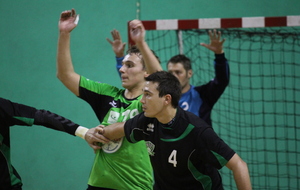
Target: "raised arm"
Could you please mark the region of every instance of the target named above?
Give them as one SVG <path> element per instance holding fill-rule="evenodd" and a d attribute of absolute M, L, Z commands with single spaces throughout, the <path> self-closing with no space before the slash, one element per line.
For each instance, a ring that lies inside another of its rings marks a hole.
<path fill-rule="evenodd" d="M 209 44 L 201 43 L 199 44 L 201 45 L 212 51 L 216 54 L 220 54 L 224 53 L 223 48 L 223 44 L 225 41 L 225 39 L 222 39 L 221 41 L 221 32 L 219 31 L 217 32 L 214 28 L 214 31 L 209 30 L 210 43 Z"/>
<path fill-rule="evenodd" d="M 58 27 L 59 27 L 58 49 L 57 52 L 57 76 L 62 83 L 71 91 L 77 96 L 79 96 L 79 85 L 80 75 L 76 74 L 74 70 L 71 57 L 70 48 L 70 38 L 71 32 L 77 25 L 78 20 L 80 15 L 76 15 L 76 13 L 74 9 L 66 11 L 62 12 L 60 18 Z"/>
<path fill-rule="evenodd" d="M 233 154 L 235 155 L 230 159 L 226 165 L 233 173 L 235 182 L 236 182 L 237 189 L 242 190 L 251 190 L 252 188 L 249 173 L 247 165 L 237 154 Z"/>
<path fill-rule="evenodd" d="M 123 44 L 121 37 L 121 36 L 118 30 L 114 29 L 111 33 L 113 40 L 113 41 L 108 38 L 105 39 L 111 44 L 111 45 L 116 57 L 116 63 L 117 61 L 116 67 L 117 71 L 120 77 L 120 74 L 119 70 L 122 66 L 122 61 L 124 57 L 124 53 L 126 44 L 125 41 Z"/>
<path fill-rule="evenodd" d="M 163 70 L 162 69 L 162 68 L 159 61 L 153 53 L 151 49 L 149 47 L 145 40 L 145 36 L 146 32 L 144 27 L 141 21 L 139 20 L 132 20 L 129 24 L 130 30 L 130 34 L 131 38 L 135 43 L 138 48 L 142 54 L 143 58 L 145 62 L 146 67 L 148 74 L 154 73 L 154 72 Z"/>

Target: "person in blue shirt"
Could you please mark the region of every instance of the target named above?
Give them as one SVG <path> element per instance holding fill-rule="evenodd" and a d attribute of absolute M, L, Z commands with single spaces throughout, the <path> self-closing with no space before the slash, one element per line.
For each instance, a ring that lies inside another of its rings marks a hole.
<path fill-rule="evenodd" d="M 170 58 L 167 64 L 167 70 L 174 75 L 180 81 L 181 87 L 181 98 L 179 102 L 180 107 L 187 111 L 191 112 L 198 116 L 204 120 L 210 125 L 212 125 L 211 116 L 211 112 L 213 107 L 225 90 L 229 83 L 229 67 L 223 48 L 223 44 L 226 40 L 221 38 L 221 32 L 214 30 L 209 32 L 210 42 L 209 44 L 201 43 L 199 44 L 214 52 L 215 57 L 214 62 L 215 75 L 214 78 L 205 84 L 198 86 L 194 86 L 190 84 L 190 80 L 193 74 L 191 60 L 183 54 L 179 54 L 174 56 Z M 122 42 L 121 36 L 117 30 L 113 30 L 111 33 L 113 40 L 107 39 L 107 40 L 111 45 L 114 52 L 116 56 L 116 66 L 118 70 L 122 65 L 122 61 L 124 57 L 124 51 L 126 43 Z"/>

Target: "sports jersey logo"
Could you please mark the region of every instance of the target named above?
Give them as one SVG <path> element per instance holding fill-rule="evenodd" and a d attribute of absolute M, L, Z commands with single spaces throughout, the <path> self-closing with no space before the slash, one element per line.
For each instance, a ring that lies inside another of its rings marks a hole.
<path fill-rule="evenodd" d="M 107 120 L 107 123 L 112 124 L 118 122 L 118 118 L 120 117 L 120 113 L 115 111 L 110 111 L 109 114 L 109 116 Z"/>
<path fill-rule="evenodd" d="M 189 105 L 188 102 L 183 102 L 180 107 L 184 110 L 187 111 L 189 109 Z"/>
<path fill-rule="evenodd" d="M 147 130 L 147 131 L 154 132 L 154 124 L 150 123 L 146 126 L 148 127 Z"/>
<path fill-rule="evenodd" d="M 105 144 L 102 146 L 102 150 L 107 153 L 113 153 L 117 151 L 121 146 L 123 141 L 123 136 L 122 138 L 110 141 L 110 142 Z"/>
<path fill-rule="evenodd" d="M 147 146 L 148 153 L 150 156 L 154 156 L 155 152 L 154 153 L 155 146 L 151 141 L 147 141 L 145 142 L 146 144 L 146 148 Z"/>
<path fill-rule="evenodd" d="M 108 103 L 113 107 L 117 107 L 117 103 L 113 100 L 114 101 L 110 102 Z"/>

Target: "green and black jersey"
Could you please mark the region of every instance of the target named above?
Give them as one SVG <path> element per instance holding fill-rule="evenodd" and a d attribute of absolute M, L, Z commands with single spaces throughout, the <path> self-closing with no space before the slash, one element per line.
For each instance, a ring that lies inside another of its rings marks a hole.
<path fill-rule="evenodd" d="M 235 153 L 223 140 L 219 138 L 212 128 L 201 119 L 192 113 L 185 111 L 178 107 L 175 119 L 172 123 L 162 125 L 156 118 L 146 118 L 143 112 L 134 118 L 127 121 L 124 126 L 126 137 L 129 142 L 135 143 L 145 139 L 149 153 L 152 165 L 154 170 L 155 190 L 167 190 L 184 189 L 188 190 L 201 189 L 210 190 L 214 189 L 223 190 L 221 178 L 219 174 L 218 169 L 222 168 L 232 157 Z"/>
<path fill-rule="evenodd" d="M 75 136 L 75 132 L 79 125 L 63 117 L 49 111 L 45 110 L 36 109 L 36 108 L 21 104 L 19 104 L 3 98 L 0 98 L 0 174 L 0 189 L 3 190 L 18 189 L 16 188 L 22 186 L 21 178 L 17 172 L 11 164 L 10 153 L 10 127 L 16 125 L 26 126 L 39 125 L 56 130 L 68 133 Z"/>
<path fill-rule="evenodd" d="M 97 152 L 95 158 L 93 166 L 90 175 L 88 183 L 90 186 L 99 187 L 122 190 L 129 189 L 140 190 L 151 189 L 153 188 L 152 169 L 147 151 L 146 146 L 144 141 L 134 144 L 128 142 L 125 137 L 121 139 L 116 139 L 107 144 L 103 145 L 102 149 Z M 133 99 L 128 99 L 124 97 L 124 90 L 104 83 L 93 81 L 81 76 L 79 89 L 81 98 L 90 104 L 101 124 L 106 125 L 112 124 L 118 122 L 123 122 L 139 114 L 142 110 L 140 100 L 142 95 Z"/>

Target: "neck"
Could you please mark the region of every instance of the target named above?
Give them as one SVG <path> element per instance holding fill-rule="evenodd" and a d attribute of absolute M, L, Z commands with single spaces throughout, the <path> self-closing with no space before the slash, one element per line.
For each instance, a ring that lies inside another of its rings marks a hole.
<path fill-rule="evenodd" d="M 177 109 L 172 107 L 173 106 L 169 105 L 171 106 L 162 111 L 163 112 L 157 115 L 159 116 L 156 116 L 156 117 L 160 123 L 165 124 L 169 123 L 176 115 L 176 113 Z"/>
<path fill-rule="evenodd" d="M 182 92 L 182 94 L 187 92 L 191 87 L 192 86 L 188 83 L 184 86 L 182 86 L 181 94 Z"/>
<path fill-rule="evenodd" d="M 129 99 L 133 99 L 139 96 L 143 93 L 142 88 L 140 89 L 130 89 L 132 90 L 126 89 L 124 93 L 125 98 Z"/>

